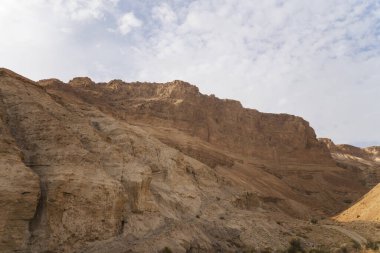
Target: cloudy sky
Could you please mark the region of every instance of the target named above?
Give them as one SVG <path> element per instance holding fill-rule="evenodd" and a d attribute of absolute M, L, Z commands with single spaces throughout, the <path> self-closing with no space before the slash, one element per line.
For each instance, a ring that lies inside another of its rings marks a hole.
<path fill-rule="evenodd" d="M 198 86 L 203 93 L 240 100 L 245 107 L 255 108 L 263 112 L 288 113 L 301 116 L 310 122 L 319 137 L 330 137 L 337 143 L 348 143 L 361 146 L 380 145 L 380 1 L 374 0 L 164 0 L 0 0 L 0 66 L 6 67 L 36 80 L 54 76 L 66 82 L 75 76 L 89 76 L 96 81 L 106 81 L 116 79 L 164 82 L 179 79 L 190 82 Z"/>

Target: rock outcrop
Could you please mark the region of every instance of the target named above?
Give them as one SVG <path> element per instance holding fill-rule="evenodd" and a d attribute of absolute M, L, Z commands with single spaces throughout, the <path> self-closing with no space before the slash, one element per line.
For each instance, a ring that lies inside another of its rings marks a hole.
<path fill-rule="evenodd" d="M 200 94 L 197 87 L 181 81 L 166 83 L 127 83 L 117 80 L 96 85 L 90 78 L 75 78 L 67 84 L 53 78 L 35 82 L 5 69 L 0 69 L 0 213 L 0 252 L 157 252 L 169 246 L 174 252 L 228 252 L 269 248 L 282 250 L 294 236 L 304 233 L 303 242 L 308 248 L 317 245 L 334 245 L 345 241 L 331 231 L 306 223 L 312 217 L 326 217 L 348 207 L 347 199 L 356 200 L 368 190 L 357 178 L 357 172 L 337 166 L 326 145 L 316 139 L 313 129 L 302 118 L 289 115 L 267 114 L 243 108 L 238 101 L 226 100 Z M 368 153 L 377 155 L 377 149 L 370 149 Z"/>
<path fill-rule="evenodd" d="M 355 173 L 362 184 L 369 188 L 376 186 L 380 181 L 380 147 L 374 147 L 360 148 L 350 145 L 342 144 L 344 145 L 337 145 L 333 143 L 330 139 L 324 138 L 320 138 L 320 142 L 325 144 L 329 149 L 333 158 L 337 163 L 338 166 L 343 168 L 350 172 Z"/>
<path fill-rule="evenodd" d="M 0 109 L 0 184 L 1 188 L 0 193 L 0 249 L 3 252 L 18 251 L 26 250 L 30 238 L 29 223 L 34 217 L 37 207 L 40 194 L 40 185 L 38 177 L 31 169 L 25 166 L 22 160 L 22 154 L 13 138 L 9 129 L 5 122 L 7 121 L 6 112 Z M 0 107 L 2 102 L 0 98 Z"/>
<path fill-rule="evenodd" d="M 337 166 L 325 145 L 317 140 L 314 131 L 305 120 L 299 117 L 285 114 L 274 114 L 262 113 L 256 110 L 243 108 L 238 101 L 218 98 L 201 94 L 196 86 L 178 80 L 164 84 L 156 83 L 126 83 L 119 80 L 114 80 L 106 84 L 73 87 L 59 84 L 48 86 L 46 91 L 59 97 L 68 96 L 73 96 L 100 109 L 104 113 L 112 115 L 118 119 L 140 127 L 162 142 L 215 169 L 220 173 L 239 181 L 236 177 L 251 178 L 262 172 L 274 176 L 280 187 L 286 185 L 287 189 L 278 190 L 289 197 L 277 193 L 276 198 L 285 199 L 296 194 L 295 198 L 313 209 L 318 209 L 331 214 L 345 207 L 345 198 L 356 199 L 365 191 L 363 187 L 355 177 L 355 172 L 348 172 Z M 273 195 L 273 188 L 269 183 L 253 190 Z"/>
<path fill-rule="evenodd" d="M 177 129 L 225 150 L 245 155 L 264 159 L 268 161 L 316 163 L 333 164 L 328 151 L 316 139 L 313 129 L 302 118 L 284 114 L 279 115 L 263 113 L 250 109 L 244 109 L 238 101 L 228 100 L 222 100 L 214 97 L 200 94 L 198 88 L 185 82 L 175 81 L 164 84 L 134 83 L 126 83 L 115 80 L 106 85 L 79 86 L 81 88 L 73 91 L 86 101 L 98 106 L 129 122 L 139 123 Z M 116 86 L 118 92 L 114 92 Z"/>

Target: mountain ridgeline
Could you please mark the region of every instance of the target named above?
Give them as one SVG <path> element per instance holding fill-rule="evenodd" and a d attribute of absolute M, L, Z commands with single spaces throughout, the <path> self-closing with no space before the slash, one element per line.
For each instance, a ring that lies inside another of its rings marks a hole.
<path fill-rule="evenodd" d="M 87 77 L 76 77 L 66 84 L 57 79 L 33 81 L 6 69 L 0 69 L 0 201 L 0 252 L 161 252 L 167 250 L 174 252 L 237 252 L 259 250 L 286 250 L 291 239 L 298 238 L 306 249 L 332 249 L 351 242 L 350 238 L 322 223 L 328 222 L 345 226 L 348 218 L 329 219 L 329 217 L 350 217 L 349 223 L 361 222 L 356 228 L 370 241 L 380 237 L 373 216 L 359 216 L 363 209 L 347 209 L 380 182 L 380 155 L 378 147 L 363 149 L 345 145 L 335 145 L 330 139 L 318 139 L 307 121 L 292 115 L 263 113 L 253 109 L 243 108 L 240 102 L 201 94 L 196 86 L 178 80 L 166 83 L 124 82 L 117 79 L 106 83 L 96 83 Z M 379 201 L 378 195 L 369 193 L 371 201 Z M 378 211 L 378 205 L 373 205 L 371 213 Z"/>

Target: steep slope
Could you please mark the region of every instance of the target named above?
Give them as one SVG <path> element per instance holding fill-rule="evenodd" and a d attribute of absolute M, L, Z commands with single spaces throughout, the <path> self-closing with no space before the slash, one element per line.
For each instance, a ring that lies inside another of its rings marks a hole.
<path fill-rule="evenodd" d="M 260 195 L 249 195 L 256 203 L 250 207 L 256 209 L 249 212 L 241 212 L 237 218 L 233 217 L 241 210 L 235 208 L 234 202 L 237 196 L 245 191 L 244 187 L 232 186 L 229 180 L 221 178 L 208 166 L 188 157 L 150 137 L 146 132 L 101 112 L 94 107 L 72 96 L 63 95 L 59 97 L 46 93 L 44 89 L 29 81 L 9 71 L 1 71 L 0 87 L 2 108 L 7 119 L 6 126 L 12 130 L 12 135 L 21 151 L 24 165 L 29 167 L 39 176 L 41 187 L 41 196 L 34 216 L 35 207 L 27 209 L 31 214 L 25 222 L 30 221 L 28 233 L 32 236 L 25 238 L 31 252 L 70 252 L 89 247 L 89 252 L 93 252 L 91 244 L 97 242 L 94 247 L 102 252 L 114 247 L 116 252 L 127 250 L 151 252 L 168 245 L 180 252 L 192 247 L 196 247 L 205 251 L 210 251 L 214 248 L 229 250 L 254 242 L 248 238 L 257 237 L 256 246 L 270 241 L 265 232 L 269 229 L 274 235 L 278 233 L 275 220 L 260 222 L 266 215 L 257 207 L 267 208 Z M 242 229 L 257 222 L 264 228 L 255 231 Z M 246 242 L 242 241 L 238 236 L 248 232 Z M 97 245 L 106 239 L 111 245 Z M 231 224 L 226 224 L 225 219 L 229 219 Z M 5 235 L 11 235 L 10 231 L 5 231 Z M 278 241 L 279 245 L 287 241 Z M 6 164 L 1 164 L 2 171 Z M 1 249 L 7 252 L 7 247 Z"/>
<path fill-rule="evenodd" d="M 256 192 L 275 200 L 277 206 L 293 215 L 301 217 L 309 216 L 312 210 L 327 214 L 332 214 L 346 207 L 345 199 L 356 199 L 367 190 L 356 180 L 356 174 L 337 167 L 327 148 L 317 140 L 313 129 L 302 118 L 284 114 L 279 115 L 262 113 L 255 110 L 243 108 L 239 102 L 231 100 L 222 100 L 212 96 L 202 95 L 195 86 L 179 81 L 162 84 L 154 83 L 127 83 L 117 80 L 101 84 L 96 84 L 88 78 L 75 78 L 66 85 L 56 80 L 44 80 L 39 82 L 51 94 L 58 96 L 74 96 L 121 120 L 140 127 L 164 143 L 212 167 L 220 174 L 248 187 L 252 192 Z M 295 202 L 301 203 L 303 207 L 289 207 Z"/>
<path fill-rule="evenodd" d="M 89 79 L 74 78 L 67 87 L 74 88 L 74 91 L 87 101 L 105 109 L 130 122 L 138 122 L 157 126 L 177 129 L 223 149 L 244 155 L 256 157 L 273 162 L 295 162 L 314 163 L 332 165 L 332 161 L 329 157 L 328 150 L 317 141 L 313 130 L 306 121 L 298 117 L 284 114 L 280 115 L 261 113 L 255 110 L 243 108 L 238 101 L 228 100 L 222 100 L 214 97 L 200 94 L 197 87 L 181 81 L 176 81 L 165 84 L 133 83 L 126 83 L 119 81 L 113 81 L 104 85 L 96 85 Z"/>
<path fill-rule="evenodd" d="M 341 213 L 335 217 L 339 221 L 345 222 L 352 221 L 365 221 L 380 222 L 380 183 L 368 193 L 350 208 Z"/>
<path fill-rule="evenodd" d="M 244 108 L 236 101 L 223 100 L 200 94 L 196 87 L 179 81 L 165 84 L 125 83 L 116 80 L 106 84 L 96 84 L 88 78 L 75 78 L 67 85 L 56 79 L 43 80 L 37 83 L 5 69 L 0 69 L 0 110 L 1 114 L 0 163 L 0 212 L 4 214 L 0 218 L 0 252 L 157 252 L 168 245 L 174 252 L 229 252 L 267 248 L 278 249 L 284 248 L 292 237 L 303 235 L 302 240 L 306 247 L 318 245 L 336 245 L 347 240 L 333 231 L 307 223 L 311 217 L 319 217 L 338 212 L 347 206 L 345 198 L 356 199 L 367 190 L 355 178 L 356 174 L 336 166 L 326 147 L 315 138 L 314 132 L 307 122 L 296 116 L 267 114 Z"/>
<path fill-rule="evenodd" d="M 5 252 L 10 251 L 21 251 L 26 249 L 29 238 L 29 222 L 34 216 L 37 206 L 40 190 L 38 177 L 30 168 L 26 167 L 22 161 L 22 154 L 11 134 L 11 130 L 7 124 L 8 119 L 4 108 L 0 92 L 0 188 L 0 250 Z"/>
<path fill-rule="evenodd" d="M 219 178 L 213 170 L 150 137 L 143 131 L 124 122 L 120 122 L 73 97 L 53 97 L 32 82 L 26 82 L 9 72 L 2 72 L 0 90 L 8 125 L 23 154 L 23 162 L 39 175 L 41 183 L 41 195 L 35 217 L 31 220 L 29 229 L 31 234 L 29 241 L 32 252 L 52 251 L 57 252 L 72 252 L 83 247 L 91 242 L 123 237 L 124 247 L 136 247 L 136 250 L 150 252 L 166 243 L 181 250 L 192 245 L 194 239 L 197 246 L 206 250 L 213 246 L 214 236 L 228 237 L 232 228 L 220 224 L 219 215 L 223 215 L 230 208 L 234 208 L 229 199 L 234 196 L 227 189 L 223 192 L 219 190 Z M 206 217 L 192 228 L 183 229 L 187 223 L 196 223 L 196 214 Z M 221 243 L 219 247 L 226 248 L 237 246 Z M 188 244 L 182 245 L 183 239 Z M 129 239 L 125 240 L 127 234 Z"/>
<path fill-rule="evenodd" d="M 121 208 L 124 197 L 121 191 L 121 183 L 113 179 L 100 168 L 94 165 L 98 159 L 83 147 L 82 138 L 75 130 L 78 117 L 52 100 L 50 96 L 40 87 L 9 72 L 3 72 L 1 77 L 0 94 L 8 128 L 12 130 L 12 135 L 23 155 L 23 162 L 39 176 L 41 187 L 41 195 L 35 217 L 31 222 L 29 229 L 31 236 L 29 243 L 33 244 L 33 251 L 54 250 L 56 246 L 63 243 L 74 244 L 85 237 L 90 240 L 107 238 L 118 233 L 122 214 Z M 100 202 L 96 200 L 104 199 Z"/>
<path fill-rule="evenodd" d="M 380 147 L 374 147 L 360 148 L 345 144 L 341 145 L 337 145 L 333 143 L 330 139 L 324 138 L 318 139 L 327 146 L 330 151 L 333 158 L 337 163 L 337 165 L 343 168 L 356 174 L 362 184 L 370 188 L 376 186 L 380 181 Z"/>

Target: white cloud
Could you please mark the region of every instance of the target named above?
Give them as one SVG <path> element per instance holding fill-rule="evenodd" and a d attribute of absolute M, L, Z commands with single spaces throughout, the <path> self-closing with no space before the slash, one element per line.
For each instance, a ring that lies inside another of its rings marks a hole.
<path fill-rule="evenodd" d="M 119 0 L 47 0 L 48 3 L 52 5 L 55 13 L 66 16 L 70 17 L 72 20 L 81 21 L 93 19 L 99 19 L 104 18 L 106 12 L 108 12 L 115 7 Z"/>
<path fill-rule="evenodd" d="M 135 79 L 159 80 L 184 79 L 200 86 L 201 91 L 240 100 L 247 106 L 270 112 L 286 112 L 303 116 L 315 127 L 318 135 L 331 137 L 338 142 L 358 143 L 362 140 L 380 142 L 380 111 L 372 108 L 380 108 L 380 76 L 375 69 L 380 67 L 380 14 L 380 4 L 375 1 L 358 2 L 354 1 L 303 1 L 299 0 L 279 1 L 203 1 L 197 0 L 188 5 L 182 22 L 169 29 L 159 28 L 145 45 L 139 47 L 141 55 L 137 57 L 140 71 Z"/>
<path fill-rule="evenodd" d="M 99 81 L 116 78 L 131 80 L 163 81 L 182 79 L 198 85 L 201 91 L 239 100 L 246 106 L 269 112 L 285 112 L 302 116 L 312 124 L 318 135 L 330 137 L 339 143 L 380 143 L 380 86 L 380 3 L 375 0 L 362 1 L 350 0 L 309 1 L 299 0 L 240 1 L 236 0 L 174 0 L 158 1 L 76 0 L 2 0 L 0 11 L 0 28 L 3 38 L 0 42 L 0 64 L 35 79 L 55 76 L 66 81 L 75 75 L 88 75 Z M 106 31 L 110 26 L 115 33 Z"/>
<path fill-rule="evenodd" d="M 141 21 L 137 18 L 135 16 L 133 12 L 127 12 L 129 13 L 125 13 L 122 17 L 119 18 L 118 23 L 118 31 L 123 35 L 125 35 L 132 31 L 132 29 L 137 28 L 142 26 L 142 21 Z"/>
<path fill-rule="evenodd" d="M 89 7 L 94 11 L 94 15 L 86 15 L 86 18 L 81 20 L 75 19 L 75 15 L 68 6 L 70 1 L 34 0 L 2 0 L 0 11 L 0 28 L 2 35 L 0 42 L 0 66 L 6 67 L 25 75 L 33 79 L 40 79 L 50 77 L 60 78 L 66 81 L 77 75 L 90 75 L 96 79 L 100 79 L 104 76 L 113 78 L 109 71 L 98 71 L 97 62 L 106 61 L 110 64 L 116 65 L 119 55 L 119 42 L 115 41 L 106 30 L 108 26 L 115 25 L 115 21 L 111 18 L 107 20 L 101 17 L 109 16 L 114 17 L 118 14 L 113 8 L 117 1 L 109 0 L 88 0 L 80 8 L 76 6 L 76 10 Z M 96 48 L 99 44 L 103 45 L 102 49 Z M 57 9 L 57 5 L 63 7 Z"/>
<path fill-rule="evenodd" d="M 166 3 L 161 3 L 161 4 L 157 6 L 152 9 L 152 17 L 166 24 L 175 22 L 177 20 L 177 16 L 170 6 Z"/>

